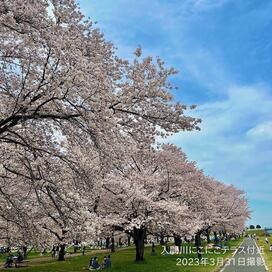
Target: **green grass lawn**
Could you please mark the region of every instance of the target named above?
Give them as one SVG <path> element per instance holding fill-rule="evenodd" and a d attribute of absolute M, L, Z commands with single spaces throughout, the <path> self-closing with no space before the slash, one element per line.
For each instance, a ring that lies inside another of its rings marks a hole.
<path fill-rule="evenodd" d="M 252 234 L 250 235 L 255 234 L 260 237 L 261 236 L 265 236 L 265 230 L 263 229 L 254 229 L 250 230 L 250 229 L 246 231 L 246 234 Z"/>
<path fill-rule="evenodd" d="M 28 259 L 32 259 L 35 258 L 40 257 L 40 253 L 36 251 L 30 251 L 32 252 L 28 253 Z M 0 254 L 0 263 L 4 262 L 6 260 L 7 254 Z M 45 254 L 45 256 L 49 256 L 51 254 Z M 14 253 L 16 256 L 16 251 Z"/>
<path fill-rule="evenodd" d="M 197 257 L 193 254 L 189 255 L 161 255 L 162 247 L 156 247 L 157 256 L 151 256 L 151 248 L 147 247 L 145 250 L 145 261 L 142 263 L 136 263 L 133 261 L 135 257 L 135 249 L 133 248 L 119 250 L 116 252 L 111 254 L 112 262 L 112 268 L 108 271 L 115 272 L 161 272 L 159 271 L 168 272 L 175 272 L 179 271 L 186 272 L 211 272 L 220 270 L 218 266 L 204 265 L 182 266 L 177 266 L 177 258 L 186 259 Z M 86 256 L 77 256 L 69 255 L 64 262 L 59 262 L 49 257 L 42 257 L 33 255 L 24 265 L 28 266 L 15 269 L 10 269 L 7 271 L 36 272 L 64 272 L 71 271 L 76 272 L 83 271 L 87 271 L 88 264 L 91 256 L 99 256 L 99 262 L 102 262 L 105 252 L 96 253 L 88 252 Z M 211 259 L 212 258 L 222 257 L 227 258 L 234 252 L 232 251 L 228 251 L 225 253 L 221 252 L 220 254 L 211 254 L 205 255 L 202 257 Z M 242 240 L 238 240 L 234 241 L 229 241 L 227 246 L 232 247 L 237 246 Z M 1 267 L 0 271 L 5 271 Z"/>
<path fill-rule="evenodd" d="M 272 272 L 272 252 L 269 251 L 269 247 L 271 243 L 272 245 L 272 238 L 271 236 L 267 237 L 269 241 L 268 245 L 265 241 L 265 235 L 259 235 L 257 234 L 259 238 L 257 242 L 258 246 L 263 250 L 263 254 L 262 255 L 264 258 L 266 264 L 270 272 Z"/>

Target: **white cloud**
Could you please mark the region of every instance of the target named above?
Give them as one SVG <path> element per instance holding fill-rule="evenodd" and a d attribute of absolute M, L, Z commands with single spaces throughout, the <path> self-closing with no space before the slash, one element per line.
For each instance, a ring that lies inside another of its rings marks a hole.
<path fill-rule="evenodd" d="M 221 7 L 231 0 L 193 0 L 194 6 L 196 9 L 201 10 L 207 10 Z"/>
<path fill-rule="evenodd" d="M 272 115 L 272 100 L 267 87 L 260 85 L 255 86 L 235 86 L 227 90 L 228 96 L 225 100 L 200 105 L 195 115 L 203 119 L 202 128 L 202 132 L 188 132 L 176 134 L 167 140 L 174 143 L 183 148 L 192 160 L 196 160 L 201 168 L 205 170 L 207 174 L 212 175 L 225 182 L 232 183 L 241 188 L 249 192 L 250 196 L 254 195 L 260 199 L 266 198 L 265 191 L 260 184 L 272 185 L 269 169 L 272 163 L 272 150 L 269 145 L 257 140 L 264 136 L 269 134 L 271 138 L 272 132 L 272 121 L 267 121 Z"/>
<path fill-rule="evenodd" d="M 272 121 L 265 122 L 260 124 L 259 124 L 247 131 L 247 135 L 251 138 L 257 140 L 272 140 Z"/>
<path fill-rule="evenodd" d="M 216 93 L 225 92 L 226 88 L 232 84 L 231 77 L 222 64 L 216 57 L 214 53 L 211 52 L 207 49 L 200 48 L 196 48 L 192 49 L 189 44 L 185 44 L 187 45 L 181 46 L 181 51 L 175 56 L 177 60 L 181 60 L 181 67 L 184 67 L 186 70 L 186 79 L 190 78 L 190 79 L 199 83 L 203 86 Z M 181 42 L 179 40 L 173 40 L 173 44 Z"/>

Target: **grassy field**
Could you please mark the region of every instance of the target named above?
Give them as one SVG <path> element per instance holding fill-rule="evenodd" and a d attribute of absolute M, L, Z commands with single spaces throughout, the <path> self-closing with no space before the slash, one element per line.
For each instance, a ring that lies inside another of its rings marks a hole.
<path fill-rule="evenodd" d="M 257 236 L 258 237 L 257 242 L 258 246 L 260 247 L 263 252 L 262 257 L 263 255 L 266 264 L 270 272 L 272 272 L 272 252 L 269 251 L 270 244 L 271 246 L 272 244 L 272 238 L 271 236 L 267 236 L 264 230 L 252 230 L 247 232 L 250 234 L 251 234 L 255 233 Z M 265 240 L 266 236 L 268 238 L 269 243 L 266 243 Z"/>
<path fill-rule="evenodd" d="M 162 248 L 157 246 L 156 253 L 157 251 L 157 256 L 151 256 L 151 249 L 146 247 L 145 256 L 145 261 L 142 263 L 133 263 L 135 252 L 134 248 L 126 249 L 122 249 L 112 254 L 111 253 L 112 263 L 112 268 L 108 271 L 117 272 L 157 272 L 161 271 L 166 272 L 176 272 L 180 271 L 185 272 L 211 272 L 220 270 L 218 266 L 206 265 L 195 265 L 195 259 L 192 266 L 177 265 L 179 257 L 184 265 L 191 258 L 195 258 L 195 255 L 161 255 Z M 71 271 L 76 272 L 83 271 L 87 271 L 88 264 L 91 256 L 98 256 L 101 263 L 105 252 L 94 253 L 89 252 L 84 256 L 76 255 L 78 256 L 68 255 L 65 262 L 59 262 L 49 257 L 41 257 L 34 254 L 27 261 L 24 266 L 16 269 L 10 269 L 7 271 L 36 272 L 64 272 Z M 202 256 L 209 259 L 222 257 L 226 258 L 230 256 L 233 251 L 229 251 L 225 252 L 220 252 L 220 254 L 209 253 L 208 255 Z M 228 241 L 228 247 L 233 247 L 238 245 L 242 240 Z M 1 268 L 0 271 L 6 271 L 5 269 Z"/>
<path fill-rule="evenodd" d="M 247 229 L 246 234 L 252 234 L 250 235 L 255 234 L 257 235 L 255 236 L 261 237 L 265 236 L 265 230 L 261 229 L 254 229 L 252 230 L 248 230 Z"/>

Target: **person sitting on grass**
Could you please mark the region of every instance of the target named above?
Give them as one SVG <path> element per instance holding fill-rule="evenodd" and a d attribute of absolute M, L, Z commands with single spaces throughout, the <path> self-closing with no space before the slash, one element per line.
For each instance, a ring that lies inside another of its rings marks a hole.
<path fill-rule="evenodd" d="M 100 264 L 98 263 L 98 259 L 99 258 L 95 257 L 91 259 L 90 262 L 89 270 L 100 270 L 101 268 Z"/>
<path fill-rule="evenodd" d="M 106 269 L 107 257 L 108 256 L 104 256 L 103 262 L 101 267 L 104 269 L 105 267 Z"/>
<path fill-rule="evenodd" d="M 4 267 L 7 268 L 12 268 L 13 262 L 13 256 L 11 255 L 9 255 L 6 260 Z"/>
<path fill-rule="evenodd" d="M 89 264 L 89 268 L 91 271 L 93 260 L 93 258 L 91 258 Z"/>
<path fill-rule="evenodd" d="M 106 256 L 104 258 L 103 264 L 103 268 L 108 269 L 106 268 L 111 268 L 111 260 L 110 255 Z"/>

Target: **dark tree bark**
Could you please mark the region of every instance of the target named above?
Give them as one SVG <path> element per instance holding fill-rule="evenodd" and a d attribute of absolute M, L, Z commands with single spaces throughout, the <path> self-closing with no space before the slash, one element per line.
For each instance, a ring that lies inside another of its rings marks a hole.
<path fill-rule="evenodd" d="M 106 245 L 105 243 L 106 249 L 109 249 L 110 245 L 110 237 L 106 237 Z"/>
<path fill-rule="evenodd" d="M 139 228 L 141 229 L 134 228 L 133 235 L 135 245 L 136 249 L 136 256 L 135 261 L 143 261 L 144 259 L 144 240 L 146 231 L 145 228 Z"/>
<path fill-rule="evenodd" d="M 201 252 L 201 232 L 198 232 L 195 236 L 195 244 L 197 252 L 197 256 L 200 261 L 202 257 Z"/>
<path fill-rule="evenodd" d="M 59 247 L 59 250 L 58 261 L 64 261 L 65 259 L 65 248 L 66 248 L 65 244 L 61 244 Z"/>
<path fill-rule="evenodd" d="M 115 252 L 115 243 L 114 236 L 112 236 L 111 239 L 111 252 Z"/>
<path fill-rule="evenodd" d="M 22 251 L 23 249 L 23 256 L 25 260 L 27 257 L 27 246 L 25 246 L 27 245 L 23 246 Z"/>
<path fill-rule="evenodd" d="M 208 230 L 210 229 L 206 230 L 206 233 L 207 243 L 211 243 L 210 236 L 210 230 Z"/>
<path fill-rule="evenodd" d="M 182 241 L 181 236 L 177 235 L 174 235 L 174 241 L 176 246 L 178 246 L 179 252 L 181 251 L 181 247 Z"/>
<path fill-rule="evenodd" d="M 131 244 L 131 236 L 129 234 L 127 239 L 129 239 L 127 241 L 129 247 Z"/>

